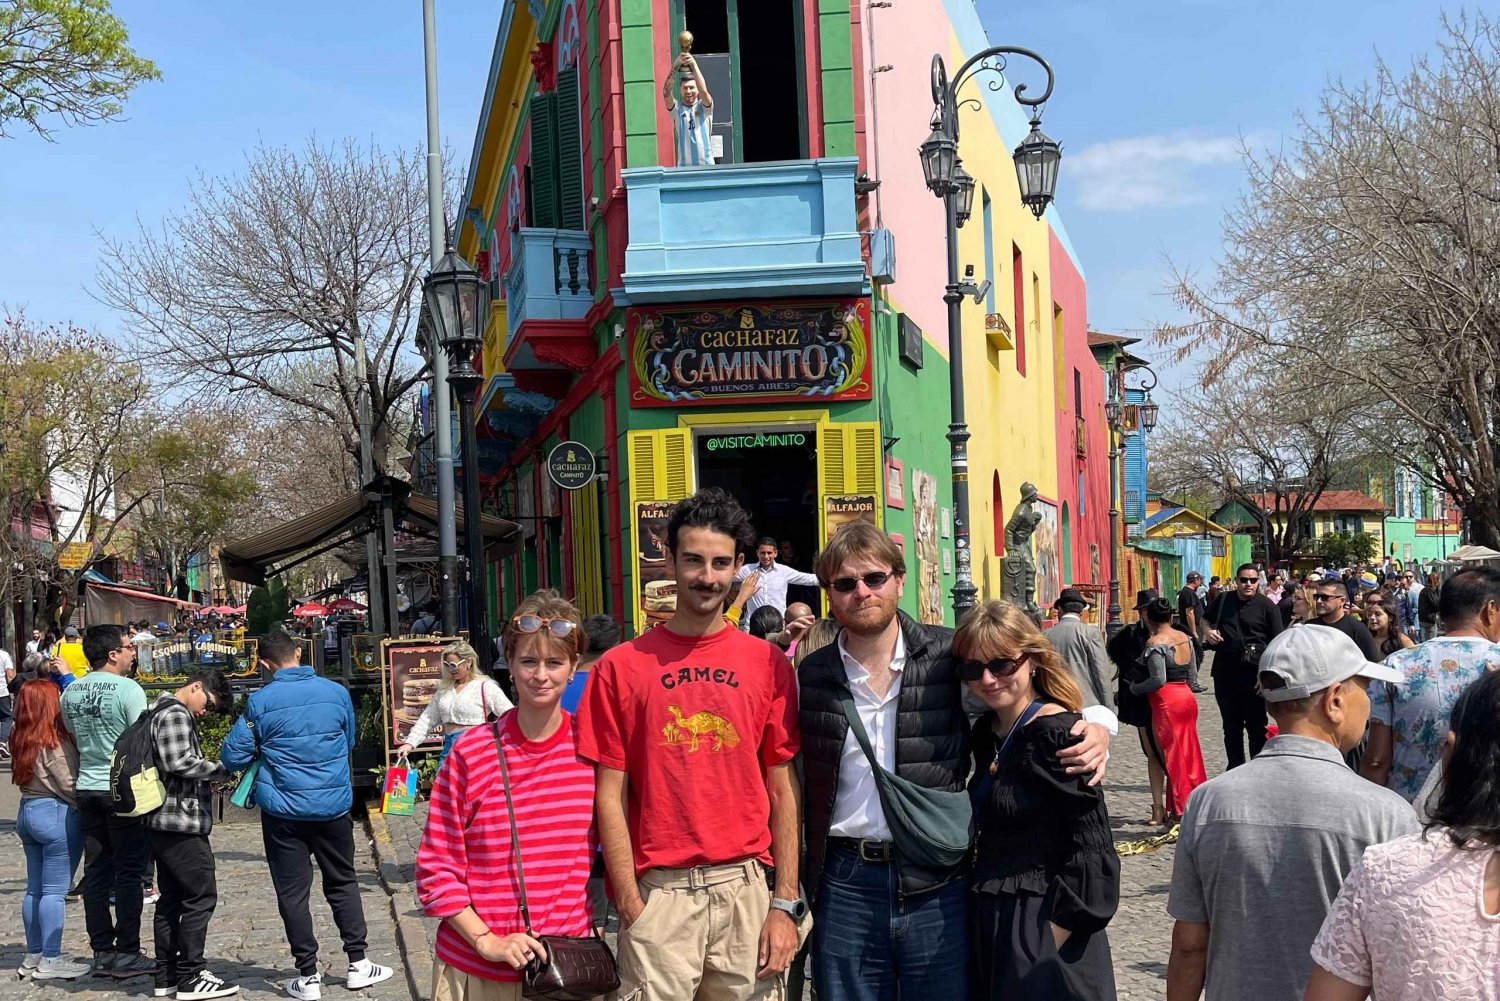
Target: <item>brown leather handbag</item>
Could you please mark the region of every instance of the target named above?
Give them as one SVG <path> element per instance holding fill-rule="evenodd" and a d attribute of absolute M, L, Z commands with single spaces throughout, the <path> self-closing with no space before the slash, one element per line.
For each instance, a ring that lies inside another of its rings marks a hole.
<path fill-rule="evenodd" d="M 513 853 L 517 874 L 521 914 L 526 933 L 542 943 L 546 951 L 546 961 L 534 957 L 523 971 L 523 997 L 552 1001 L 588 1001 L 609 994 L 621 985 L 615 958 L 607 943 L 596 933 L 582 937 L 560 936 L 539 936 L 532 929 L 507 765 L 500 736 L 500 724 L 494 721 L 491 725 L 499 761 L 510 824 Z"/>

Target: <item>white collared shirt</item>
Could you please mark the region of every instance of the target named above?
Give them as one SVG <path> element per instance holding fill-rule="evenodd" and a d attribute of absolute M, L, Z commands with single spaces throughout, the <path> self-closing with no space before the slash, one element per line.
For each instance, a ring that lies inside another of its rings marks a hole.
<path fill-rule="evenodd" d="M 742 628 L 747 630 L 750 618 L 754 611 L 763 606 L 772 606 L 784 614 L 787 606 L 787 592 L 790 585 L 813 587 L 818 586 L 818 580 L 815 575 L 775 562 L 770 570 L 765 570 L 758 563 L 746 564 L 737 574 L 736 579 L 742 581 L 753 573 L 760 573 L 756 593 L 747 600 L 741 617 Z"/>
<path fill-rule="evenodd" d="M 840 758 L 837 788 L 829 832 L 829 836 L 892 841 L 892 835 L 884 815 L 872 766 L 851 731 L 846 735 Z M 890 667 L 893 677 L 889 688 L 883 697 L 879 697 L 869 688 L 869 672 L 845 650 L 841 632 L 837 645 L 858 715 L 881 766 L 892 773 L 896 767 L 898 700 L 906 659 L 904 638 L 898 629 Z"/>

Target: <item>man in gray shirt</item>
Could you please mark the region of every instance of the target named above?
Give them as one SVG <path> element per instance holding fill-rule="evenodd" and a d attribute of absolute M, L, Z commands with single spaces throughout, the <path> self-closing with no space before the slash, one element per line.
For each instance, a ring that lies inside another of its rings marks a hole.
<path fill-rule="evenodd" d="M 1168 972 L 1167 1001 L 1196 1001 L 1206 986 L 1206 1001 L 1289 1001 L 1302 998 L 1311 970 L 1310 947 L 1345 877 L 1370 846 L 1420 831 L 1416 815 L 1404 798 L 1357 776 L 1341 757 L 1362 739 L 1370 712 L 1368 681 L 1402 683 L 1401 672 L 1367 661 L 1353 640 L 1334 629 L 1298 627 L 1283 632 L 1268 644 L 1260 665 L 1260 688 L 1280 731 L 1253 760 L 1202 785 L 1190 797 L 1180 830 L 1168 908 L 1175 921 Z"/>
<path fill-rule="evenodd" d="M 1081 688 L 1084 706 L 1101 705 L 1112 709 L 1108 680 L 1114 672 L 1099 629 L 1082 621 L 1082 612 L 1092 606 L 1077 588 L 1068 587 L 1061 590 L 1054 606 L 1060 613 L 1060 620 L 1047 631 L 1047 637 L 1074 675 Z"/>

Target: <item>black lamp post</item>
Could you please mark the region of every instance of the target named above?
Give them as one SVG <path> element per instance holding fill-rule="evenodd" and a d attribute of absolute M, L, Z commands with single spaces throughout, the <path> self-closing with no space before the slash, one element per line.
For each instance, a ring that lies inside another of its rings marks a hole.
<path fill-rule="evenodd" d="M 960 280 L 956 230 L 971 216 L 975 181 L 963 168 L 958 153 L 960 103 L 980 107 L 975 97 L 958 102 L 957 93 L 969 79 L 983 71 L 1004 74 L 1007 56 L 1016 55 L 1036 61 L 1047 73 L 1046 89 L 1039 98 L 1027 97 L 1025 84 L 1018 84 L 1013 91 L 1016 101 L 1033 109 L 1032 130 L 1013 153 L 1022 201 L 1039 219 L 1054 197 L 1061 147 L 1041 133 L 1038 108 L 1053 91 L 1053 72 L 1046 60 L 1028 49 L 1002 46 L 986 49 L 965 61 L 950 84 L 942 57 L 934 54 L 931 66 L 931 93 L 936 106 L 930 136 L 918 147 L 926 187 L 944 202 L 947 267 L 946 302 L 949 350 L 950 408 L 949 440 L 954 514 L 955 582 L 952 592 L 955 618 L 960 618 L 976 604 L 977 589 L 972 578 L 968 484 L 967 441 L 970 436 L 965 417 L 961 315 L 960 305 L 966 294 L 981 302 L 987 286 Z"/>
<path fill-rule="evenodd" d="M 1157 386 L 1157 378 L 1153 370 L 1141 363 L 1127 364 L 1123 351 L 1116 355 L 1109 396 L 1104 408 L 1106 420 L 1111 433 L 1109 457 L 1110 471 L 1110 573 L 1108 603 L 1106 613 L 1106 635 L 1112 639 L 1123 627 L 1118 563 L 1119 551 L 1124 542 L 1120 529 L 1120 484 L 1119 463 L 1121 439 L 1132 431 L 1127 420 L 1128 406 L 1125 402 L 1124 378 L 1128 371 L 1142 371 L 1147 382 L 1137 388 L 1146 393 L 1146 399 L 1136 407 L 1136 430 L 1149 434 L 1157 424 L 1159 408 L 1148 395 Z"/>
<path fill-rule="evenodd" d="M 483 376 L 473 368 L 473 358 L 481 343 L 481 310 L 483 282 L 477 270 L 450 247 L 423 281 L 424 307 L 431 332 L 448 359 L 447 381 L 458 400 L 464 498 L 465 588 L 471 644 L 477 652 L 481 668 L 488 674 L 494 656 L 487 634 L 483 544 L 474 407 L 474 397 Z M 457 622 L 446 622 L 448 629 L 454 630 Z"/>

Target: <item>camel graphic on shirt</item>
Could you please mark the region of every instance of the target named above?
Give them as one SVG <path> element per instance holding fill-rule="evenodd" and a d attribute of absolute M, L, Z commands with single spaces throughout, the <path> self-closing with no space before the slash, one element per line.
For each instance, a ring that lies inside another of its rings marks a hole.
<path fill-rule="evenodd" d="M 709 738 L 712 742 L 709 750 L 717 752 L 726 747 L 733 748 L 739 744 L 740 738 L 732 724 L 725 719 L 710 712 L 700 711 L 684 718 L 681 707 L 673 704 L 666 707 L 674 719 L 661 729 L 666 744 L 679 744 L 687 741 L 689 753 L 698 752 L 700 738 Z"/>

